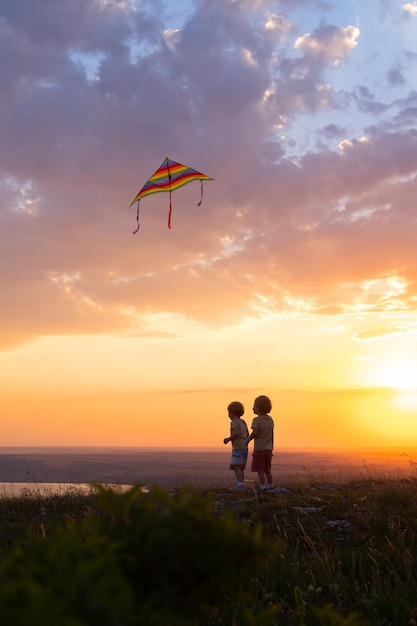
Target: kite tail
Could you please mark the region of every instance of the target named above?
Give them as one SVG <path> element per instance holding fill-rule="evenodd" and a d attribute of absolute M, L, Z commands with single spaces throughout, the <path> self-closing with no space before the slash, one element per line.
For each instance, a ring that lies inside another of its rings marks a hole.
<path fill-rule="evenodd" d="M 140 227 L 139 218 L 139 207 L 140 199 L 137 204 L 137 215 L 136 213 L 137 225 L 138 223 L 136 230 L 132 232 L 135 234 L 139 231 Z"/>
<path fill-rule="evenodd" d="M 170 201 L 169 209 L 168 220 L 168 228 L 171 229 L 171 222 L 172 204 L 172 197 L 171 190 L 169 191 Z"/>
<path fill-rule="evenodd" d="M 172 192 L 171 187 L 169 191 L 170 202 L 168 218 L 168 228 L 171 229 L 171 223 L 172 203 Z M 171 186 L 171 175 L 169 167 L 169 159 L 167 159 L 167 168 L 169 183 L 170 188 Z"/>
<path fill-rule="evenodd" d="M 197 206 L 201 206 L 203 198 L 203 182 L 201 179 L 201 196 L 200 200 L 197 205 Z"/>

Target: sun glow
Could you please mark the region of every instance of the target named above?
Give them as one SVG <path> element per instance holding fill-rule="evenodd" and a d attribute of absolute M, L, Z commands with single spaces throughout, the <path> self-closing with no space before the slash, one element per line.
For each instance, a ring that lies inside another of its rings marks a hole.
<path fill-rule="evenodd" d="M 398 409 L 405 412 L 411 412 L 413 413 L 417 411 L 417 391 L 404 391 L 397 394 L 392 401 L 393 406 Z"/>
<path fill-rule="evenodd" d="M 386 357 L 373 363 L 372 368 L 368 376 L 368 381 L 372 386 L 393 388 L 401 392 L 417 392 L 417 360 L 410 357 Z"/>

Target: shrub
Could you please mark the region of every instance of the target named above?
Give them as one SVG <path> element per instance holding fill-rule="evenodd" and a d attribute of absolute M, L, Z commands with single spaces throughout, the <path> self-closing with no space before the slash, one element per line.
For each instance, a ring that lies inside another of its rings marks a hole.
<path fill-rule="evenodd" d="M 232 623 L 233 616 L 240 614 L 240 624 L 251 622 L 248 591 L 251 579 L 260 579 L 268 562 L 278 552 L 278 544 L 262 537 L 260 527 L 254 530 L 236 521 L 227 513 L 221 517 L 214 516 L 211 500 L 195 492 L 183 490 L 173 497 L 160 488 L 148 495 L 138 485 L 123 495 L 97 485 L 99 513 L 78 521 L 69 521 L 46 536 L 17 547 L 5 558 L 0 570 L 0 614 L 4 624 L 16 626 L 131 626 L 142 624 L 178 625 L 212 623 Z M 271 610 L 263 613 L 259 608 L 259 623 Z"/>

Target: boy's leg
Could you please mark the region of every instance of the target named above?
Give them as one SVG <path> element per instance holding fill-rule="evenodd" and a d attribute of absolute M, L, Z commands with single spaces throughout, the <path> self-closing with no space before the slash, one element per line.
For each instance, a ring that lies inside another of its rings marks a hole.
<path fill-rule="evenodd" d="M 243 483 L 244 479 L 244 477 L 243 472 L 241 468 L 237 468 L 236 467 L 235 472 L 237 483 Z"/>
<path fill-rule="evenodd" d="M 240 489 L 244 487 L 242 472 L 241 468 L 237 466 L 236 466 L 234 467 L 233 467 L 235 474 L 236 480 L 236 484 L 230 489 Z"/>
<path fill-rule="evenodd" d="M 265 482 L 265 471 L 263 458 L 262 452 L 258 452 L 254 451 L 252 458 L 252 463 L 251 468 L 252 472 L 256 472 L 258 475 L 259 485 L 258 490 L 262 491 L 266 488 Z"/>
<path fill-rule="evenodd" d="M 267 479 L 267 489 L 273 489 L 273 480 L 271 468 L 272 456 L 272 451 L 265 461 L 265 471 Z"/>
<path fill-rule="evenodd" d="M 232 456 L 231 460 L 230 469 L 234 470 L 236 478 L 236 488 L 240 488 L 244 486 L 244 471 L 247 455 L 247 451 L 239 450 L 232 450 Z M 243 453 L 246 452 L 246 455 Z"/>
<path fill-rule="evenodd" d="M 259 485 L 259 486 L 261 490 L 265 489 L 266 484 L 265 483 L 265 474 L 263 470 L 262 471 L 258 471 Z"/>

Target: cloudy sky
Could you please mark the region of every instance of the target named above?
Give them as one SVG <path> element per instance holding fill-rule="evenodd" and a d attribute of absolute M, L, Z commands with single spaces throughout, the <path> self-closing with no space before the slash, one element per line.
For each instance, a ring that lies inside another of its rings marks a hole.
<path fill-rule="evenodd" d="M 417 3 L 392 0 L 45 0 L 1 0 L 0 11 L 0 335 L 2 445 L 55 445 L 218 446 L 228 433 L 227 403 L 242 400 L 250 426 L 254 396 L 265 393 L 271 397 L 279 447 L 389 444 L 408 445 L 417 432 Z M 129 203 L 167 156 L 214 178 L 206 183 L 201 207 L 199 181 L 172 193 L 172 229 L 167 229 L 169 194 L 155 194 L 141 200 L 139 233 L 134 234 L 137 208 Z"/>

